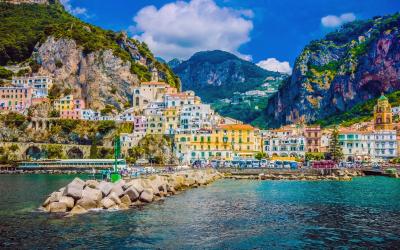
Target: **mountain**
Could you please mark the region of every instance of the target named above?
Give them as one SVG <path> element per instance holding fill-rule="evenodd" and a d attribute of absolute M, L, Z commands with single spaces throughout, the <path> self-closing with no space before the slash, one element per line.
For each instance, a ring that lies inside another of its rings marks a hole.
<path fill-rule="evenodd" d="M 193 90 L 206 102 L 214 102 L 220 99 L 229 98 L 236 92 L 243 92 L 254 89 L 262 85 L 268 76 L 278 77 L 282 75 L 279 73 L 267 71 L 248 61 L 243 60 L 232 54 L 224 51 L 216 50 L 212 51 L 204 51 L 195 53 L 191 58 L 178 64 L 176 60 L 168 64 L 172 66 L 173 70 L 180 78 L 182 82 L 182 86 L 183 90 Z"/>
<path fill-rule="evenodd" d="M 363 103 L 372 98 L 378 97 L 382 92 L 389 93 L 400 89 L 400 14 L 396 14 L 382 17 L 376 17 L 370 20 L 347 23 L 340 29 L 327 35 L 324 39 L 312 42 L 306 46 L 296 61 L 293 72 L 291 77 L 287 79 L 277 93 L 269 100 L 264 112 L 264 116 L 269 127 L 277 127 L 281 125 L 298 121 L 313 122 L 336 116 L 351 109 L 358 104 Z"/>
<path fill-rule="evenodd" d="M 180 81 L 168 66 L 164 63 L 158 62 L 145 43 L 129 38 L 125 34 L 102 29 L 93 25 L 84 22 L 66 12 L 58 0 L 9 0 L 8 2 L 0 1 L 0 64 L 0 74 L 10 79 L 10 69 L 14 75 L 22 75 L 28 73 L 44 74 L 54 76 L 57 95 L 64 93 L 71 92 L 77 97 L 86 99 L 88 106 L 99 110 L 112 107 L 118 109 L 128 105 L 131 100 L 131 88 L 137 85 L 142 81 L 149 81 L 151 77 L 151 69 L 156 68 L 161 79 L 173 86 L 180 87 Z"/>
<path fill-rule="evenodd" d="M 168 65 L 172 68 L 174 68 L 180 65 L 183 61 L 176 58 L 173 59 L 168 62 Z"/>

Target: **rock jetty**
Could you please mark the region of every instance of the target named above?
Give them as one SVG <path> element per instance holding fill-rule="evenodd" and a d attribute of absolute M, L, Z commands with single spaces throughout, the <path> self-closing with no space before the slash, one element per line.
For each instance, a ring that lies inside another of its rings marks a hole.
<path fill-rule="evenodd" d="M 246 179 L 261 180 L 289 180 L 312 181 L 319 181 L 323 180 L 340 181 L 351 181 L 353 177 L 362 176 L 364 175 L 362 171 L 356 171 L 340 170 L 327 174 L 323 174 L 295 172 L 281 172 L 273 173 L 275 172 L 263 173 L 259 173 L 258 175 L 252 174 L 253 175 L 247 174 L 240 175 L 238 174 L 226 174 L 225 177 L 226 178 L 238 180 Z"/>
<path fill-rule="evenodd" d="M 130 207 L 153 202 L 175 194 L 186 189 L 206 185 L 222 177 L 221 173 L 211 170 L 201 170 L 197 171 L 190 171 L 178 173 L 162 175 L 155 175 L 144 178 L 125 180 L 121 180 L 115 183 L 104 181 L 89 180 L 85 181 L 79 178 L 75 178 L 71 183 L 50 194 L 41 207 L 42 210 L 53 213 L 67 213 L 71 215 L 82 214 L 92 210 L 124 210 Z"/>

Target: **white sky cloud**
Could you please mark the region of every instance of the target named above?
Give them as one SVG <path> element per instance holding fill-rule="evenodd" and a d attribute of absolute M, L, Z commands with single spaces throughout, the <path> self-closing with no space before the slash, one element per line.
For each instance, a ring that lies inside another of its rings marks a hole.
<path fill-rule="evenodd" d="M 186 2 L 178 1 L 167 4 L 158 9 L 154 6 L 147 6 L 140 10 L 134 18 L 135 25 L 128 29 L 134 34 L 134 38 L 138 39 L 147 43 L 150 48 L 156 55 L 168 60 L 173 58 L 186 59 L 198 51 L 218 49 L 228 51 L 248 60 L 252 57 L 248 55 L 243 55 L 238 52 L 240 46 L 250 41 L 250 33 L 253 28 L 252 18 L 254 14 L 251 10 L 237 10 L 219 6 L 212 0 L 193 0 Z"/>
<path fill-rule="evenodd" d="M 78 7 L 73 7 L 70 2 L 70 0 L 60 0 L 61 4 L 63 4 L 66 10 L 73 15 L 85 15 L 87 14 L 87 10 L 86 8 Z"/>
<path fill-rule="evenodd" d="M 345 13 L 339 16 L 333 15 L 329 15 L 321 18 L 321 22 L 324 27 L 333 28 L 338 27 L 347 22 L 355 21 L 356 17 L 354 13 Z"/>
<path fill-rule="evenodd" d="M 289 62 L 285 61 L 282 62 L 278 60 L 275 58 L 268 58 L 268 59 L 260 61 L 260 62 L 256 64 L 260 67 L 270 71 L 278 72 L 287 74 L 291 74 L 292 70 L 292 69 L 290 66 Z"/>

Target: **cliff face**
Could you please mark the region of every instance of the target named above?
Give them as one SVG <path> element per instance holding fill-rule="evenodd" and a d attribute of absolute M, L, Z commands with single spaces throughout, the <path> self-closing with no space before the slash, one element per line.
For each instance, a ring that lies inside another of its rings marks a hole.
<path fill-rule="evenodd" d="M 119 57 L 114 56 L 112 50 L 97 51 L 87 54 L 83 53 L 83 50 L 77 46 L 75 40 L 61 38 L 57 40 L 53 37 L 49 37 L 45 43 L 38 45 L 33 54 L 33 58 L 40 66 L 38 73 L 41 74 L 54 76 L 55 84 L 59 85 L 62 89 L 71 89 L 74 96 L 85 98 L 91 108 L 100 109 L 104 108 L 104 105 L 109 104 L 116 106 L 121 109 L 123 104 L 129 101 L 130 91 L 132 86 L 139 84 L 138 76 L 130 72 L 131 63 L 122 61 Z"/>
<path fill-rule="evenodd" d="M 13 65 L 18 75 L 23 75 L 27 73 L 44 74 L 54 77 L 58 95 L 72 92 L 75 97 L 85 99 L 89 107 L 98 110 L 104 109 L 111 110 L 110 105 L 118 109 L 128 106 L 131 101 L 131 88 L 143 81 L 149 81 L 151 77 L 151 71 L 157 70 L 160 80 L 178 88 L 180 87 L 180 81 L 166 64 L 158 62 L 147 46 L 147 45 L 136 40 L 128 38 L 126 34 L 102 29 L 84 22 L 66 12 L 59 1 L 30 1 L 11 1 L 19 4 L 13 4 L 0 2 L 0 15 L 3 19 L 0 23 L 0 65 Z M 33 3 L 46 2 L 50 4 L 26 4 Z M 17 72 L 19 68 L 21 72 Z"/>
<path fill-rule="evenodd" d="M 305 48 L 296 61 L 292 76 L 283 85 L 273 98 L 271 98 L 265 111 L 269 126 L 274 127 L 300 120 L 310 122 L 325 118 L 345 111 L 357 104 L 378 96 L 383 92 L 388 93 L 400 89 L 400 18 L 398 14 L 372 20 L 347 24 L 339 31 L 329 34 L 322 40 L 313 42 Z"/>
<path fill-rule="evenodd" d="M 224 98 L 231 97 L 234 92 L 244 92 L 255 88 L 263 84 L 267 76 L 276 76 L 280 75 L 279 73 L 271 72 L 265 70 L 250 62 L 241 59 L 230 53 L 222 51 L 216 50 L 214 51 L 205 51 L 194 54 L 189 60 L 179 63 L 175 61 L 170 62 L 169 65 L 173 65 L 173 70 L 180 78 L 182 82 L 182 86 L 184 90 L 194 90 L 204 101 L 211 102 Z"/>

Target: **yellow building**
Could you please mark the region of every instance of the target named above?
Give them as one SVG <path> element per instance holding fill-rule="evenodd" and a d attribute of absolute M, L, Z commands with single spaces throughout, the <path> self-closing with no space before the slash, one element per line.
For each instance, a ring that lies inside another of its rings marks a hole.
<path fill-rule="evenodd" d="M 210 130 L 199 130 L 199 132 L 195 134 L 179 134 L 175 135 L 177 157 L 182 161 L 187 162 L 192 162 L 196 160 L 210 160 L 214 159 L 227 160 L 232 160 L 236 158 L 254 158 L 255 154 L 261 150 L 261 140 L 258 129 L 256 129 L 250 125 L 236 124 L 232 124 L 230 125 L 222 125 L 217 128 Z"/>
<path fill-rule="evenodd" d="M 54 107 L 56 110 L 60 112 L 65 111 L 72 111 L 74 108 L 74 99 L 72 95 L 68 95 L 64 97 L 54 101 Z"/>
<path fill-rule="evenodd" d="M 164 131 L 163 130 L 164 118 L 162 114 L 152 114 L 154 115 L 149 115 L 147 118 L 147 123 L 146 134 L 163 134 Z"/>
<path fill-rule="evenodd" d="M 387 98 L 382 94 L 380 98 L 378 100 L 377 104 L 374 108 L 374 126 L 375 130 L 392 130 L 393 128 L 392 119 L 392 115 L 391 106 Z"/>
<path fill-rule="evenodd" d="M 180 112 L 180 108 L 178 107 L 171 107 L 163 110 L 163 114 L 164 118 L 163 127 L 164 134 L 168 134 L 170 135 L 175 134 L 177 129 L 178 129 L 180 121 L 179 116 Z"/>

